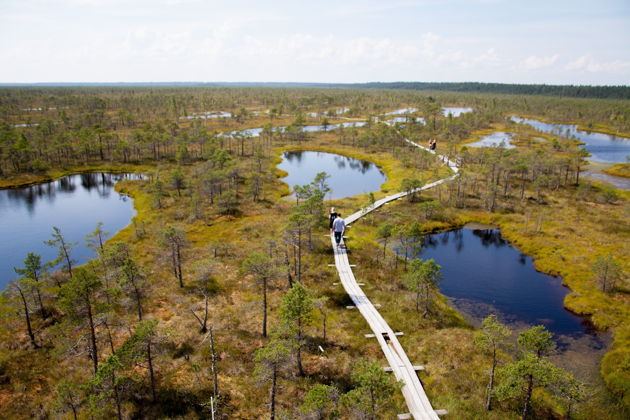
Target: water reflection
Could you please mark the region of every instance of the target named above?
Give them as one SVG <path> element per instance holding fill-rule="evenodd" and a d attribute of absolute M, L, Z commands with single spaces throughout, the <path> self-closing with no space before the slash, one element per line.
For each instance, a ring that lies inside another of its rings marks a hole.
<path fill-rule="evenodd" d="M 442 268 L 443 280 L 440 285 L 440 290 L 469 322 L 480 327 L 481 320 L 492 313 L 514 330 L 519 331 L 541 324 L 553 333 L 559 354 L 553 357 L 558 364 L 571 366 L 573 360 L 578 360 L 582 375 L 597 375 L 598 361 L 605 351 L 609 339 L 608 335 L 596 333 L 587 320 L 564 309 L 563 302 L 569 290 L 562 285 L 561 279 L 538 272 L 533 265 L 533 259 L 514 248 L 503 238 L 498 229 L 461 229 L 453 231 L 424 236 L 420 241 L 422 248 L 414 254 L 423 259 L 433 258 Z M 404 249 L 397 249 L 399 253 L 404 254 Z"/>
<path fill-rule="evenodd" d="M 473 235 L 480 238 L 482 246 L 487 249 L 490 245 L 494 245 L 497 248 L 505 246 L 508 243 L 502 238 L 499 230 L 490 229 L 486 230 L 473 230 Z"/>
<path fill-rule="evenodd" d="M 477 141 L 472 143 L 466 144 L 466 146 L 473 147 L 500 147 L 508 149 L 515 148 L 515 146 L 511 144 L 511 140 L 515 134 L 498 131 L 486 136 L 481 138 Z"/>
<path fill-rule="evenodd" d="M 304 185 L 312 182 L 317 173 L 324 172 L 332 176 L 327 181 L 333 191 L 325 198 L 332 199 L 346 197 L 379 190 L 382 183 L 386 181 L 385 175 L 374 163 L 360 160 L 336 154 L 308 151 L 297 151 L 293 152 L 286 152 L 282 154 L 283 161 L 278 167 L 290 174 L 282 180 L 289 184 L 292 189 L 296 185 Z"/>
<path fill-rule="evenodd" d="M 577 125 L 565 124 L 556 124 L 546 123 L 535 119 L 523 118 L 513 116 L 509 118 L 516 123 L 528 125 L 544 133 L 555 134 L 578 140 L 584 143 L 584 148 L 592 155 L 588 160 L 611 163 L 618 163 L 625 162 L 628 155 L 630 155 L 630 138 L 595 132 L 586 131 L 579 129 Z"/>
<path fill-rule="evenodd" d="M 443 267 L 444 280 L 441 285 L 441 289 L 444 294 L 455 299 L 468 299 L 492 305 L 524 322 L 534 323 L 543 321 L 555 333 L 580 335 L 586 333 L 583 324 L 583 319 L 564 309 L 563 301 L 568 291 L 558 278 L 537 272 L 533 266 L 533 260 L 508 244 L 498 229 L 460 230 L 424 236 L 421 241 L 422 249 L 417 256 L 425 259 L 432 258 Z"/>
<path fill-rule="evenodd" d="M 94 191 L 102 198 L 107 198 L 111 195 L 112 189 L 115 183 L 123 179 L 128 179 L 133 180 L 142 179 L 142 176 L 137 174 L 117 174 L 95 173 L 86 173 L 77 175 L 67 176 L 54 181 L 42 184 L 38 184 L 22 188 L 12 189 L 0 190 L 0 212 L 4 206 L 16 209 L 24 208 L 31 214 L 40 200 L 51 204 L 57 199 L 58 195 L 72 195 L 78 190 L 77 181 L 83 190 L 89 192 Z"/>
<path fill-rule="evenodd" d="M 84 242 L 85 235 L 94 230 L 97 222 L 103 221 L 105 230 L 114 233 L 128 224 L 134 212 L 132 202 L 128 197 L 115 192 L 114 187 L 115 183 L 123 179 L 141 179 L 142 175 L 94 173 L 69 176 L 47 183 L 16 189 L 0 190 L 0 232 L 2 236 L 0 242 L 0 290 L 4 287 L 9 280 L 16 277 L 12 267 L 20 267 L 27 252 L 34 252 L 42 255 L 42 261 L 53 260 L 57 251 L 43 244 L 43 240 L 49 240 L 53 226 L 59 226 L 69 242 Z M 73 253 L 73 258 L 82 263 L 92 256 L 92 251 L 80 244 Z"/>
<path fill-rule="evenodd" d="M 326 126 L 320 125 L 306 125 L 300 127 L 301 131 L 306 132 L 315 132 L 336 130 L 342 128 L 362 127 L 366 125 L 366 122 L 360 121 L 356 121 L 354 122 L 347 122 L 335 124 L 330 124 Z M 249 128 L 251 129 L 237 130 L 219 134 L 221 135 L 230 137 L 241 136 L 258 137 L 263 132 L 263 128 Z M 276 133 L 282 133 L 289 127 L 281 126 L 279 127 L 273 127 L 272 131 Z"/>

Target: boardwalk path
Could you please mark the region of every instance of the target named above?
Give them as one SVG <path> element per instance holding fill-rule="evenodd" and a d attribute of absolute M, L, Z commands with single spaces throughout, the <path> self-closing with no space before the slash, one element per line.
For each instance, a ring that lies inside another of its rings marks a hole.
<path fill-rule="evenodd" d="M 375 337 L 378 341 L 395 377 L 403 383 L 402 391 L 408 407 L 410 416 L 416 419 L 438 419 L 437 413 L 431 405 L 417 376 L 416 369 L 411 363 L 394 332 L 372 304 L 358 284 L 351 269 L 345 247 L 336 247 L 332 234 L 331 239 L 335 257 L 335 265 L 344 288 L 371 328 Z M 372 205 L 361 210 L 349 216 L 345 220 L 348 225 L 356 221 L 363 216 L 389 202 L 405 196 L 408 192 L 400 192 L 377 201 Z M 455 172 L 453 176 L 426 185 L 415 190 L 420 191 L 428 189 L 451 180 L 458 176 L 459 169 L 456 164 L 445 157 L 435 154 Z M 416 147 L 427 149 L 405 138 L 406 142 Z"/>

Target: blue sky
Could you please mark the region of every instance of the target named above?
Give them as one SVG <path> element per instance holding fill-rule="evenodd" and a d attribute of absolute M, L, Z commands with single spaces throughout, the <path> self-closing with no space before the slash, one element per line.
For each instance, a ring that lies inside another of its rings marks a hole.
<path fill-rule="evenodd" d="M 0 0 L 0 83 L 21 82 L 275 81 L 280 82 L 465 81 L 521 83 L 630 85 L 630 0 L 562 0 L 380 0 L 252 1 L 230 0 Z"/>

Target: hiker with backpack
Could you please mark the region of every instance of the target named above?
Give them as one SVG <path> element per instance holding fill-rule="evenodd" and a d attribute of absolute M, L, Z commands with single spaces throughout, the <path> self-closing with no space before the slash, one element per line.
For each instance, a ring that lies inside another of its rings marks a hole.
<path fill-rule="evenodd" d="M 337 213 L 337 215 L 332 224 L 332 228 L 337 248 L 339 248 L 341 240 L 345 231 L 346 225 L 345 221 L 342 217 L 341 213 Z"/>

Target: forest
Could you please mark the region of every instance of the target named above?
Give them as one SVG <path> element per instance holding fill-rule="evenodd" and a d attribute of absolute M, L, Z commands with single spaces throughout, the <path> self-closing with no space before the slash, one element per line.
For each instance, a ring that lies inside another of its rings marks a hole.
<path fill-rule="evenodd" d="M 133 199 L 135 214 L 126 228 L 109 234 L 98 224 L 84 236 L 95 257 L 84 264 L 72 256 L 76 245 L 54 224 L 48 244 L 59 257 L 46 262 L 35 252 L 27 253 L 0 297 L 0 415 L 4 418 L 279 418 L 393 418 L 408 411 L 396 378 L 382 369 L 386 362 L 376 341 L 365 337 L 368 327 L 338 283 L 329 237 L 328 208 L 333 206 L 346 216 L 400 190 L 411 194 L 362 218 L 349 228 L 348 252 L 370 300 L 380 303 L 379 312 L 397 332 L 410 359 L 424 366 L 419 376 L 433 407 L 447 410 L 446 418 L 531 418 L 622 419 L 630 417 L 630 193 L 583 175 L 589 156 L 577 140 L 558 134 L 545 134 L 509 119 L 515 115 L 548 122 L 577 124 L 581 129 L 630 137 L 630 95 L 627 87 L 604 87 L 449 84 L 408 85 L 376 84 L 322 87 L 184 86 L 41 86 L 0 88 L 0 188 L 15 190 L 79 173 L 142 173 L 142 179 L 119 181 L 115 190 Z M 427 234 L 456 230 L 471 222 L 496 227 L 517 250 L 533 258 L 537 271 L 557 276 L 570 291 L 563 306 L 610 340 L 595 376 L 586 377 L 554 362 L 561 349 L 543 325 L 517 329 L 492 314 L 475 323 L 462 315 L 440 291 L 440 266 L 409 256 Z M 305 184 L 292 188 L 280 179 L 287 174 L 277 168 L 284 151 L 316 151 L 333 153 L 375 163 L 388 179 L 377 191 L 329 201 L 328 174 L 322 172 Z M 433 154 L 408 144 L 405 139 L 424 145 L 435 138 L 439 151 L 462 168 L 455 179 L 420 193 L 415 188 L 453 175 Z M 469 146 L 494 130 L 513 133 L 514 148 Z M 472 110 L 456 117 L 443 112 L 442 107 L 466 107 Z M 405 121 L 387 119 L 400 108 Z"/>

